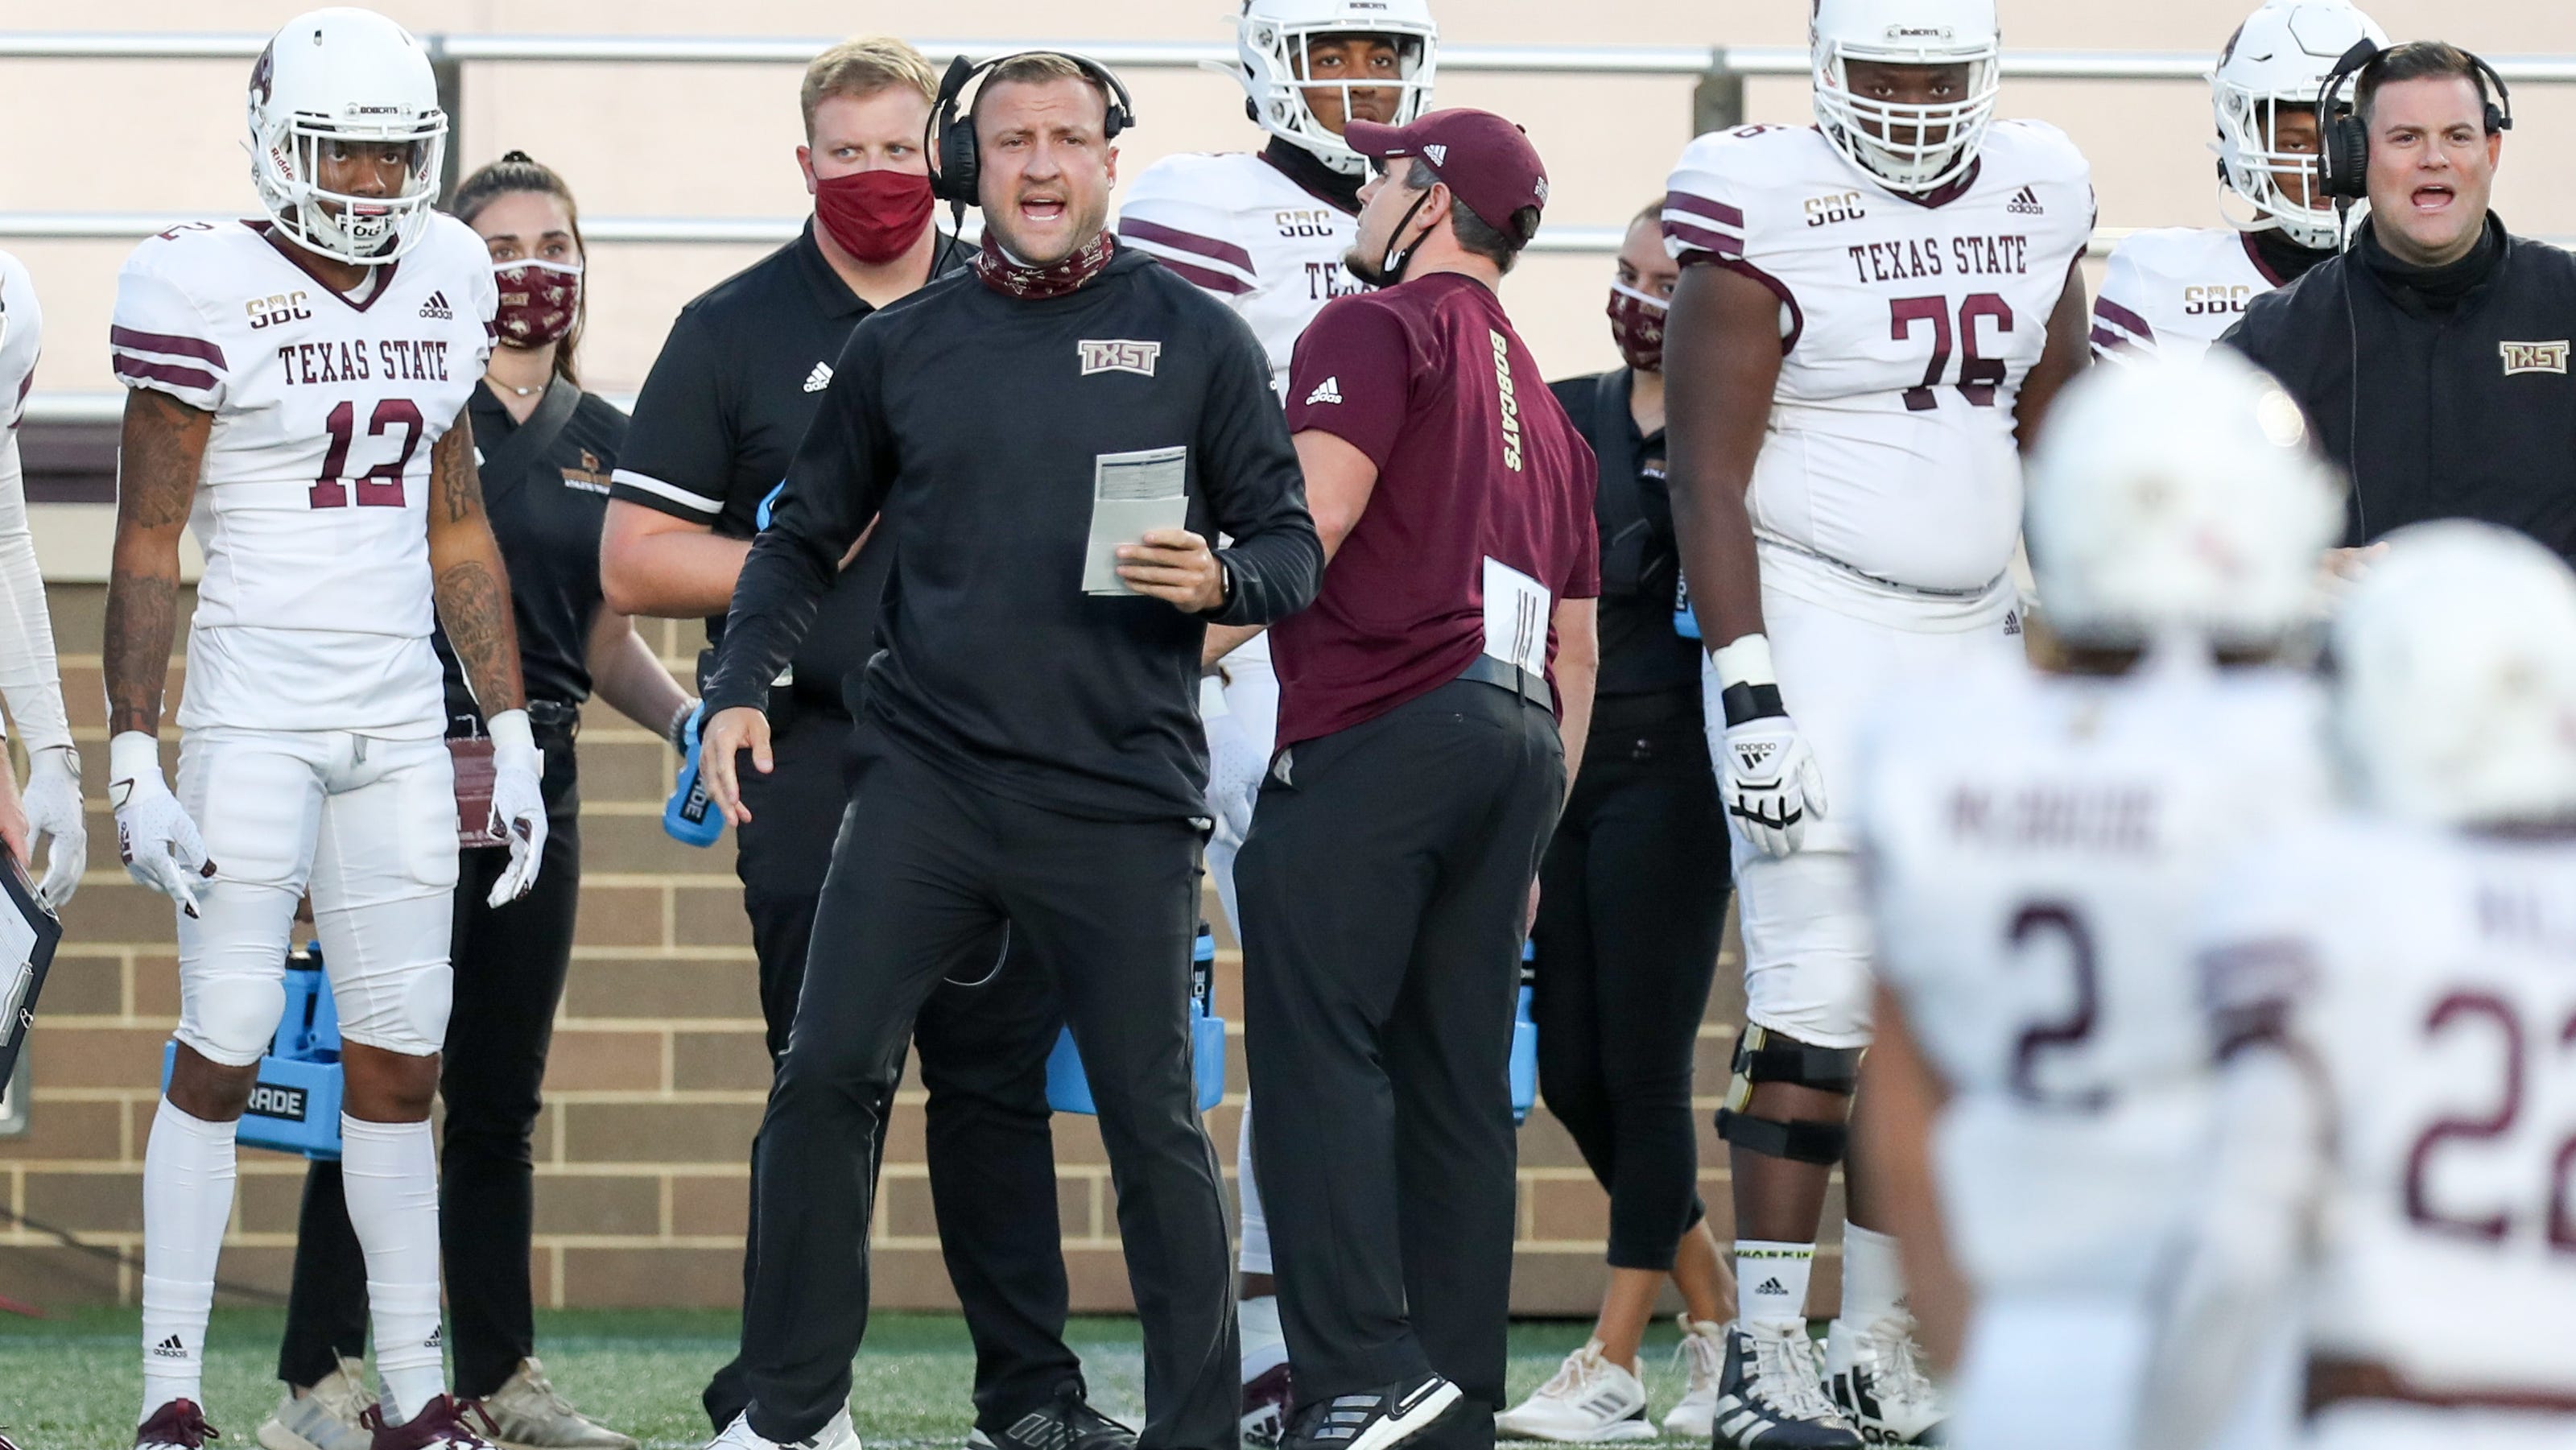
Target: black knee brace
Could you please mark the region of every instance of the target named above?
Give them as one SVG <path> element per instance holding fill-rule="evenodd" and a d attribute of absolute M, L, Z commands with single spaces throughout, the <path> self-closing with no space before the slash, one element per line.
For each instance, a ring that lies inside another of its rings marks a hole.
<path fill-rule="evenodd" d="M 1849 1127 L 1843 1122 L 1789 1121 L 1751 1116 L 1744 1111 L 1756 1083 L 1778 1081 L 1844 1096 L 1854 1093 L 1864 1049 L 1813 1047 L 1749 1024 L 1738 1044 L 1727 1101 L 1716 1113 L 1716 1128 L 1721 1139 L 1761 1155 L 1828 1166 L 1841 1161 L 1848 1149 Z"/>

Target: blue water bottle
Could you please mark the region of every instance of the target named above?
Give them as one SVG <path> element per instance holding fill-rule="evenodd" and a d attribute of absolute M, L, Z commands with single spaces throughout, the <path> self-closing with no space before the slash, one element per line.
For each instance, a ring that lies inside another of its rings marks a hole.
<path fill-rule="evenodd" d="M 698 848 L 711 847 L 720 837 L 724 823 L 723 813 L 716 808 L 700 770 L 700 731 L 705 713 L 702 702 L 693 709 L 684 731 L 684 760 L 663 813 L 663 828 L 671 838 Z"/>
<path fill-rule="evenodd" d="M 1532 1017 L 1534 985 L 1534 943 L 1524 941 L 1509 1073 L 1510 1087 L 1515 1124 L 1525 1123 L 1537 1100 L 1538 1086 L 1537 1030 Z"/>

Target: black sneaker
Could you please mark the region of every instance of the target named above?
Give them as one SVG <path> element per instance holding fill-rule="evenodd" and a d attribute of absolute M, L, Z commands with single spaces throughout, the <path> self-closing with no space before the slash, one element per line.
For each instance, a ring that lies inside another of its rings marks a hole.
<path fill-rule="evenodd" d="M 1340 1396 L 1308 1406 L 1283 1444 L 1282 1450 L 1388 1450 L 1422 1434 L 1444 1419 L 1462 1401 L 1461 1387 L 1436 1374 L 1389 1385 L 1374 1391 Z"/>
<path fill-rule="evenodd" d="M 1090 1407 L 1079 1384 L 1068 1383 L 1060 1389 L 1055 1399 L 1016 1418 L 1007 1427 L 990 1431 L 980 1425 L 971 1430 L 966 1441 L 971 1450 L 1134 1450 L 1137 1432 Z"/>
<path fill-rule="evenodd" d="M 1824 1394 L 1818 1350 L 1802 1325 L 1778 1327 L 1737 1321 L 1726 1329 L 1726 1350 L 1714 1414 L 1714 1450 L 1861 1450 L 1864 1440 Z"/>

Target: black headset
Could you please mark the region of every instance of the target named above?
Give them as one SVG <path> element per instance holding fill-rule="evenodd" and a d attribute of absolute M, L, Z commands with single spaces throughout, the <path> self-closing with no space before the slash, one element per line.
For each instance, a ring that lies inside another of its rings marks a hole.
<path fill-rule="evenodd" d="M 1024 51 L 973 62 L 961 55 L 954 59 L 941 84 L 924 146 L 939 163 L 930 178 L 934 197 L 960 207 L 977 203 L 980 172 L 980 148 L 971 107 L 959 114 L 967 90 L 976 77 L 1010 61 L 1033 55 L 1054 55 L 1072 63 L 1108 91 L 1111 98 L 1106 111 L 1103 139 L 1113 141 L 1136 122 L 1132 97 L 1116 74 L 1100 63 L 1082 55 L 1057 51 Z"/>
<path fill-rule="evenodd" d="M 2316 106 L 2320 131 L 2319 190 L 2326 196 L 2344 202 L 2366 198 L 2370 148 L 2369 128 L 2356 106 L 2347 106 L 2341 94 L 2348 86 L 2355 88 L 2389 50 L 2366 38 L 2344 53 L 2326 79 Z M 2480 89 L 2485 134 L 2492 136 L 2513 129 L 2510 89 L 2491 64 L 2474 54 L 2467 56 Z"/>

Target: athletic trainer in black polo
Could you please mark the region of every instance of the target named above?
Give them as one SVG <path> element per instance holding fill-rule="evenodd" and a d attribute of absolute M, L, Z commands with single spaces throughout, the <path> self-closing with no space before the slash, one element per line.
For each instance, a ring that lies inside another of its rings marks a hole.
<path fill-rule="evenodd" d="M 718 1443 L 747 1450 L 814 1437 L 823 1448 L 854 1444 L 843 1407 L 866 1319 L 869 1174 L 903 1044 L 945 961 L 1004 921 L 1053 972 L 1096 1099 L 1146 1351 L 1144 1449 L 1230 1450 L 1236 1441 L 1238 1385 L 1228 1244 L 1218 1168 L 1195 1109 L 1188 1006 L 1207 757 L 1194 706 L 1208 623 L 1267 623 L 1308 602 L 1323 562 L 1259 341 L 1223 304 L 1103 232 L 1125 104 L 1105 70 L 1041 53 L 994 62 L 963 133 L 942 138 L 945 173 L 979 172 L 987 240 L 971 271 L 946 277 L 871 317 L 852 334 L 776 510 L 745 566 L 708 688 L 703 770 L 715 796 L 737 822 L 736 753 L 769 770 L 768 684 L 812 626 L 847 548 L 882 516 L 895 556 L 854 742 L 855 799 L 833 852 L 794 1028 L 769 1103 L 756 1170 L 760 1249 L 743 1335 L 753 1403 Z"/>
<path fill-rule="evenodd" d="M 613 605 L 631 612 L 708 618 L 714 642 L 765 501 L 776 491 L 853 328 L 874 309 L 918 288 L 936 268 L 965 265 L 935 228 L 921 141 L 937 82 L 927 62 L 902 40 L 864 38 L 829 49 L 808 68 L 801 95 L 809 146 L 799 149 L 818 214 L 799 239 L 694 301 L 680 316 L 640 396 L 602 543 L 603 579 Z M 1062 1340 L 1068 1305 L 1043 1073 L 1062 1020 L 1046 975 L 1018 957 L 994 974 L 985 960 L 953 975 L 981 986 L 942 988 L 923 1009 L 915 1034 L 927 1096 L 925 1155 L 946 1264 L 977 1348 L 976 1431 L 1000 1450 L 1029 1450 L 1011 1432 L 1029 1414 L 1071 1423 L 1075 1441 L 1105 1424 L 1080 1406 L 1080 1362 Z M 824 872 L 848 796 L 844 756 L 860 672 L 871 649 L 891 554 L 880 538 L 843 571 L 769 704 L 778 770 L 746 784 L 753 822 L 738 831 L 738 869 L 759 966 L 760 1001 L 773 1060 L 786 1048 Z M 716 1373 L 703 1398 L 714 1427 L 730 1424 L 749 1398 L 737 1360 Z M 746 1292 L 758 1250 L 756 1221 L 746 1248 Z"/>
<path fill-rule="evenodd" d="M 1593 459 L 1506 317 L 1495 289 L 1536 228 L 1548 185 L 1538 156 L 1518 127 L 1491 113 L 1453 108 L 1397 128 L 1352 121 L 1344 137 L 1356 151 L 1392 164 L 1366 188 L 1350 269 L 1382 289 L 1329 302 L 1295 348 L 1287 413 L 1331 566 L 1315 604 L 1274 631 L 1280 745 L 1235 870 L 1247 955 L 1247 1054 L 1255 1100 L 1297 1109 L 1256 1115 L 1254 1143 L 1298 1405 L 1286 1443 L 1293 1450 L 1379 1450 L 1426 1435 L 1445 1447 L 1491 1446 L 1504 1395 L 1516 1156 L 1508 1076 L 1521 943 L 1543 850 L 1582 746 L 1593 690 L 1598 582 Z"/>

